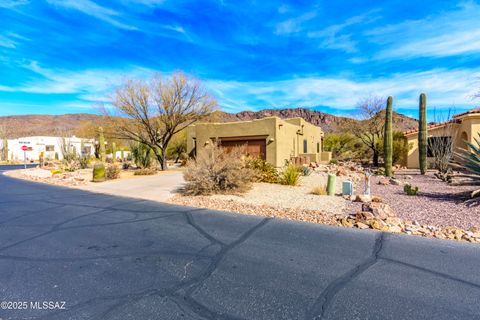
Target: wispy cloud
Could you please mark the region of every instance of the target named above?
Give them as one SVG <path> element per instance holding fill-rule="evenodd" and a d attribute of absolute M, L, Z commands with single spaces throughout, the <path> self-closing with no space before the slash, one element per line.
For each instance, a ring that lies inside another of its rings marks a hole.
<path fill-rule="evenodd" d="M 480 68 L 475 70 L 448 70 L 442 69 L 416 73 L 402 73 L 376 79 L 354 80 L 347 78 L 315 77 L 269 82 L 208 81 L 208 86 L 217 93 L 221 102 L 231 109 L 242 110 L 248 107 L 259 108 L 307 107 L 326 106 L 338 109 L 352 109 L 361 98 L 372 95 L 384 96 L 391 95 L 395 96 L 395 106 L 402 108 L 416 108 L 418 96 L 421 92 L 427 92 L 429 96 L 429 104 L 441 108 L 449 107 L 453 105 L 466 106 L 474 106 L 477 102 L 471 100 L 472 95 L 475 91 L 476 80 L 480 73 Z"/>
<path fill-rule="evenodd" d="M 13 8 L 24 5 L 29 3 L 29 0 L 3 0 L 1 1 L 0 2 L 0 8 Z"/>
<path fill-rule="evenodd" d="M 128 25 L 119 21 L 118 18 L 120 15 L 120 13 L 116 11 L 106 7 L 101 6 L 94 2 L 89 0 L 46 0 L 51 4 L 58 7 L 62 7 L 71 10 L 75 10 L 96 18 L 111 24 L 112 25 L 122 29 L 134 30 L 138 29 L 136 27 Z"/>
<path fill-rule="evenodd" d="M 379 10 L 374 10 L 365 14 L 351 17 L 342 23 L 329 26 L 321 30 L 315 31 L 311 31 L 306 34 L 308 38 L 320 39 L 321 41 L 319 45 L 322 48 L 342 50 L 349 53 L 356 52 L 357 50 L 356 45 L 357 41 L 353 40 L 353 35 L 350 33 L 345 33 L 345 30 L 353 26 L 360 24 L 367 24 L 375 21 L 379 17 L 372 17 L 373 14 L 377 14 Z"/>
<path fill-rule="evenodd" d="M 303 14 L 299 16 L 288 19 L 280 22 L 276 24 L 276 34 L 279 35 L 286 35 L 299 32 L 303 30 L 303 23 L 304 23 L 315 18 L 316 14 L 314 11 L 312 11 Z"/>
<path fill-rule="evenodd" d="M 386 46 L 386 49 L 379 52 L 376 56 L 379 59 L 397 58 L 434 57 L 444 57 L 472 53 L 480 53 L 480 16 L 480 5 L 474 2 L 467 2 L 461 4 L 456 10 L 443 12 L 438 14 L 431 15 L 419 20 L 409 20 L 396 24 L 371 30 L 365 34 L 371 37 L 371 40 Z"/>

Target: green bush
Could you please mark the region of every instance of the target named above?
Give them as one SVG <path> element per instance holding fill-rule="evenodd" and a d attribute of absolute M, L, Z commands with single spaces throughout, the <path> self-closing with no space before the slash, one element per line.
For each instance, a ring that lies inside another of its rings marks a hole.
<path fill-rule="evenodd" d="M 93 182 L 101 182 L 105 181 L 105 167 L 104 163 L 100 162 L 98 162 L 94 164 L 93 171 Z"/>
<path fill-rule="evenodd" d="M 338 160 L 334 159 L 333 159 L 329 161 L 329 164 L 337 165 L 338 164 Z"/>
<path fill-rule="evenodd" d="M 280 180 L 281 184 L 294 186 L 298 185 L 300 177 L 300 172 L 298 167 L 293 164 L 290 164 L 285 167 L 280 176 Z"/>
<path fill-rule="evenodd" d="M 260 182 L 273 183 L 278 183 L 279 179 L 279 175 L 277 169 L 271 164 L 262 159 L 254 157 L 245 157 L 245 167 L 251 169 L 255 171 L 256 180 Z"/>
<path fill-rule="evenodd" d="M 409 184 L 405 184 L 404 187 L 404 191 L 407 195 L 412 196 L 416 196 L 418 192 L 419 188 L 417 187 L 411 187 L 413 186 Z"/>
<path fill-rule="evenodd" d="M 105 178 L 109 180 L 117 179 L 120 177 L 121 169 L 118 165 L 114 164 L 111 164 L 106 167 L 105 176 Z"/>
<path fill-rule="evenodd" d="M 144 144 L 136 142 L 137 143 L 134 143 L 130 144 L 131 155 L 135 164 L 139 167 L 142 168 L 147 168 L 151 166 L 154 159 L 153 157 L 153 153 L 152 149 L 148 146 Z"/>
<path fill-rule="evenodd" d="M 91 160 L 89 156 L 83 156 L 79 158 L 79 165 L 81 169 L 85 169 L 89 167 Z"/>
<path fill-rule="evenodd" d="M 189 160 L 184 173 L 184 177 L 186 181 L 185 190 L 186 194 L 197 195 L 206 195 L 218 193 L 240 193 L 245 192 L 250 189 L 253 181 L 255 181 L 255 170 L 245 167 L 245 158 L 242 154 L 242 148 L 235 148 L 228 151 L 213 144 L 201 152 L 200 151 L 195 160 Z"/>

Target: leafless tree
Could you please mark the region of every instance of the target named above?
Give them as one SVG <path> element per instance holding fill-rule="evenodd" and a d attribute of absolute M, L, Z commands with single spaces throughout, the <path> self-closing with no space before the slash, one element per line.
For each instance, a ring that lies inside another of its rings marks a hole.
<path fill-rule="evenodd" d="M 454 113 L 450 108 L 447 113 L 443 115 L 439 113 L 434 108 L 434 121 L 439 126 L 431 131 L 434 132 L 434 136 L 428 138 L 429 140 L 428 147 L 428 151 L 433 159 L 434 166 L 440 173 L 445 174 L 450 170 L 455 151 L 455 142 L 457 135 L 457 128 L 455 120 L 452 116 Z"/>
<path fill-rule="evenodd" d="M 216 107 L 216 101 L 202 86 L 199 81 L 181 72 L 175 72 L 170 79 L 155 77 L 149 81 L 129 80 L 115 92 L 112 103 L 113 111 L 104 110 L 117 138 L 136 141 L 145 144 L 151 148 L 160 164 L 162 170 L 167 170 L 166 157 L 166 151 L 172 137 L 183 129 L 211 113 Z"/>
<path fill-rule="evenodd" d="M 383 139 L 384 123 L 384 118 L 382 113 L 385 109 L 386 101 L 384 98 L 375 96 L 362 99 L 357 105 L 356 112 L 357 112 L 356 117 L 358 121 L 353 125 L 352 131 L 373 154 L 373 162 L 374 166 L 379 166 L 379 157 L 381 150 L 381 145 L 378 143 Z"/>

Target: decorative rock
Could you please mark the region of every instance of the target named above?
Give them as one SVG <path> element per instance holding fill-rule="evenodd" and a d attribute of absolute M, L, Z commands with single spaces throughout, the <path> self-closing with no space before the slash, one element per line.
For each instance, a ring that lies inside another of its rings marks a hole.
<path fill-rule="evenodd" d="M 370 229 L 370 226 L 366 224 L 361 222 L 357 222 L 355 225 L 357 228 L 362 229 Z"/>
<path fill-rule="evenodd" d="M 383 199 L 381 197 L 377 196 L 372 196 L 371 199 L 372 202 L 381 202 L 379 203 L 383 202 Z"/>
<path fill-rule="evenodd" d="M 402 228 L 399 226 L 393 225 L 395 226 L 389 226 L 388 229 L 389 232 L 400 233 L 402 232 Z"/>
<path fill-rule="evenodd" d="M 398 185 L 396 186 L 401 185 L 403 184 L 398 180 L 394 178 L 391 178 L 390 181 L 389 181 L 391 185 Z"/>
<path fill-rule="evenodd" d="M 383 177 L 379 179 L 378 184 L 381 185 L 390 185 L 390 180 L 384 177 Z"/>
<path fill-rule="evenodd" d="M 364 205 L 363 211 L 368 211 L 372 212 L 374 216 L 381 219 L 385 219 L 389 217 L 395 217 L 395 214 L 388 204 L 381 203 L 375 202 L 373 202 L 368 205 Z"/>
<path fill-rule="evenodd" d="M 355 199 L 355 203 L 356 202 L 368 203 L 371 202 L 371 196 L 369 195 L 357 195 Z"/>

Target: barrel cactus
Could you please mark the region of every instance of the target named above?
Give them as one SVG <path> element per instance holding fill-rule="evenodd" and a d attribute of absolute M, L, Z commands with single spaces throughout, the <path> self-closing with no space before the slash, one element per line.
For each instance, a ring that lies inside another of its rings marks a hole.
<path fill-rule="evenodd" d="M 427 127 L 426 104 L 426 94 L 422 93 L 419 100 L 419 130 L 418 137 L 419 159 L 419 165 L 420 171 L 422 175 L 426 174 L 427 170 Z"/>
<path fill-rule="evenodd" d="M 393 109 L 392 105 L 393 103 L 393 99 L 390 95 L 387 100 L 386 113 L 384 131 L 384 158 L 385 176 L 389 177 L 392 176 L 392 164 L 393 152 L 392 154 L 393 146 L 392 120 L 393 114 Z"/>
<path fill-rule="evenodd" d="M 93 171 L 93 182 L 101 182 L 105 181 L 105 166 L 103 162 L 98 162 L 94 164 Z"/>

